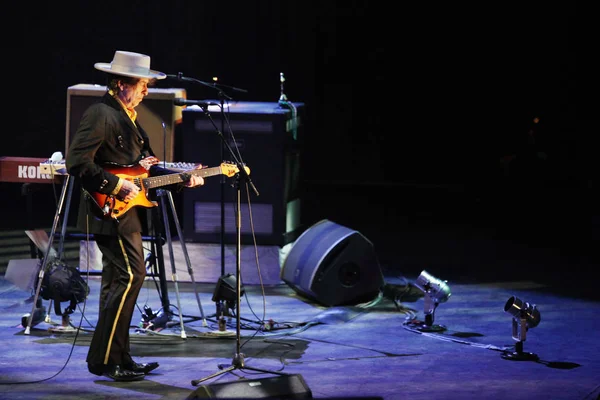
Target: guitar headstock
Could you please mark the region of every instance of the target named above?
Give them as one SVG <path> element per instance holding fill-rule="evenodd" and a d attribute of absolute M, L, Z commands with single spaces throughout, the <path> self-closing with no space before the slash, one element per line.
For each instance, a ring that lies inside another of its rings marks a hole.
<path fill-rule="evenodd" d="M 239 172 L 237 165 L 229 163 L 223 163 L 220 165 L 222 173 L 228 177 L 232 177 L 233 176 Z M 244 166 L 244 169 L 249 176 L 250 173 L 250 169 L 246 166 Z"/>

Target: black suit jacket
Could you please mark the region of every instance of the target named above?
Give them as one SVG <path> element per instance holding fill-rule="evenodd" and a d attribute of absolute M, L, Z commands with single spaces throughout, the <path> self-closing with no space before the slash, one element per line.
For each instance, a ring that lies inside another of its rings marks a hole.
<path fill-rule="evenodd" d="M 150 145 L 148 136 L 138 123 L 134 124 L 118 101 L 107 92 L 99 102 L 90 106 L 84 113 L 67 152 L 66 165 L 68 173 L 77 180 L 82 189 L 90 193 L 110 194 L 116 187 L 119 177 L 107 171 L 102 166 L 108 163 L 124 166 L 136 165 L 140 159 L 154 155 Z M 112 235 L 120 233 L 142 232 L 139 210 L 131 209 L 117 220 L 99 217 L 97 203 L 83 192 L 80 200 L 77 226 L 81 231 L 90 233 Z M 173 172 L 154 165 L 149 171 L 149 175 L 163 175 Z"/>

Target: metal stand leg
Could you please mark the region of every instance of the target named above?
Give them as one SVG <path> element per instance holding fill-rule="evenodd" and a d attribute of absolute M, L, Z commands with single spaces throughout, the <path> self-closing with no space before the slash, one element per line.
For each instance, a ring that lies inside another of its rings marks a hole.
<path fill-rule="evenodd" d="M 160 202 L 163 215 L 163 220 L 167 241 L 169 248 L 169 252 L 172 269 L 172 275 L 175 286 L 178 304 L 181 328 L 182 330 L 182 338 L 185 338 L 185 332 L 183 323 L 182 310 L 180 303 L 178 284 L 173 250 L 172 239 L 165 202 L 165 197 L 166 197 L 170 207 L 173 218 L 177 231 L 178 236 L 186 261 L 188 272 L 192 280 L 199 309 L 203 322 L 203 326 L 207 326 L 205 315 L 201 303 L 190 260 L 185 243 L 182 238 L 183 236 L 176 211 L 171 192 L 167 190 L 159 189 L 156 194 L 161 197 L 162 201 Z"/>
<path fill-rule="evenodd" d="M 174 283 L 175 287 L 177 303 L 179 314 L 181 330 L 181 336 L 184 340 L 187 337 L 185 331 L 182 314 L 182 309 L 180 301 L 180 296 L 176 271 L 175 263 L 173 253 L 173 249 L 169 223 L 166 207 L 163 199 L 160 203 L 161 208 L 163 217 L 163 225 L 164 225 L 167 242 L 169 248 L 170 258 L 172 270 L 172 279 Z M 157 193 L 160 197 L 164 197 L 164 190 L 158 190 Z M 164 313 L 169 313 L 168 308 Z"/>
<path fill-rule="evenodd" d="M 204 312 L 202 307 L 197 285 L 195 280 L 190 258 L 188 253 L 187 248 L 183 239 L 183 235 L 172 196 L 171 192 L 167 190 L 167 194 L 178 236 L 182 249 L 185 258 L 189 276 L 190 276 L 193 285 L 196 298 L 201 316 L 203 326 L 205 327 L 208 326 Z"/>
<path fill-rule="evenodd" d="M 68 218 L 73 189 L 73 185 L 69 183 L 66 196 L 65 212 L 64 213 L 59 244 L 58 253 L 61 258 L 64 253 L 64 243 L 66 236 L 66 231 L 68 223 Z M 69 177 L 67 175 L 67 180 Z"/>
<path fill-rule="evenodd" d="M 34 314 L 38 302 L 37 302 L 45 272 L 50 256 L 55 235 L 61 216 L 63 208 L 63 204 L 67 196 L 67 192 L 69 193 L 68 197 L 70 198 L 70 192 L 72 189 L 70 183 L 70 175 L 66 175 L 64 179 L 61 195 L 59 199 L 59 203 L 56 211 L 53 223 L 49 237 L 49 242 L 41 265 L 35 294 L 32 305 L 32 310 L 27 321 L 27 326 L 23 334 L 29 335 Z M 66 226 L 66 221 L 62 223 Z M 58 257 L 62 256 L 59 252 Z M 66 211 L 68 214 L 68 209 Z"/>
<path fill-rule="evenodd" d="M 159 278 L 159 285 L 158 290 L 160 294 L 161 301 L 161 305 L 164 310 L 169 310 L 170 302 L 168 294 L 168 288 L 166 278 L 165 266 L 163 250 L 163 246 L 166 241 L 162 236 L 163 229 L 163 217 L 159 214 L 161 214 L 160 206 L 152 209 L 152 220 L 151 251 L 154 255 L 152 259 L 156 267 L 156 274 Z"/>

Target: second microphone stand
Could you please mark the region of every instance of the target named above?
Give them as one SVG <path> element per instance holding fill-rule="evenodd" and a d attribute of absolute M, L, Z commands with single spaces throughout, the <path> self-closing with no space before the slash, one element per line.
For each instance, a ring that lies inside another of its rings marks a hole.
<path fill-rule="evenodd" d="M 221 261 L 221 276 L 225 276 L 225 186 L 227 177 L 223 174 L 220 187 L 220 208 L 221 226 L 220 239 Z M 225 123 L 225 111 L 224 107 L 225 99 L 231 99 L 221 90 L 219 90 L 220 109 L 221 119 L 221 133 L 226 129 L 224 127 Z M 220 151 L 221 162 L 225 162 L 224 158 L 224 154 L 225 146 L 223 144 Z M 224 139 L 223 142 L 227 142 Z"/>

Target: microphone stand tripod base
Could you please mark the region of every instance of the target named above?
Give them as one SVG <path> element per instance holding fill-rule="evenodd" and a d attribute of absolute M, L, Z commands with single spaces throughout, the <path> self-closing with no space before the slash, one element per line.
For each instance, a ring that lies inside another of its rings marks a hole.
<path fill-rule="evenodd" d="M 289 374 L 281 372 L 262 369 L 254 367 L 249 367 L 245 366 L 244 361 L 244 355 L 241 353 L 235 354 L 232 360 L 232 365 L 228 367 L 222 364 L 218 366 L 221 370 L 208 376 L 196 380 L 192 380 L 191 383 L 194 386 L 198 386 L 200 383 L 213 378 L 234 370 L 246 370 L 265 373 L 269 374 L 273 374 L 283 376 L 288 376 Z"/>
<path fill-rule="evenodd" d="M 69 333 L 67 334 L 79 332 L 78 331 L 78 329 L 68 326 L 67 327 L 61 326 L 58 326 L 54 327 L 50 327 L 48 330 L 49 332 L 54 333 L 60 333 L 62 334 Z"/>
<path fill-rule="evenodd" d="M 70 319 L 69 314 L 63 314 L 62 317 L 62 325 L 58 325 L 48 328 L 48 331 L 54 333 L 74 333 L 78 331 L 79 330 L 71 326 L 70 325 Z"/>

